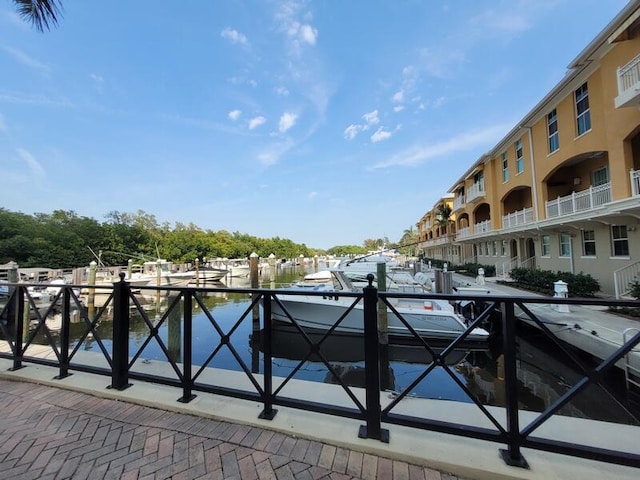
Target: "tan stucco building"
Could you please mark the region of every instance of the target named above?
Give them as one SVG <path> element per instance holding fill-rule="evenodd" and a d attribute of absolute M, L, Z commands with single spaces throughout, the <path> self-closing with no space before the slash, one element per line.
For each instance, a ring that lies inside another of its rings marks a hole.
<path fill-rule="evenodd" d="M 588 273 L 599 280 L 603 294 L 622 295 L 628 288 L 629 282 L 640 276 L 640 0 L 633 0 L 571 63 L 564 79 L 551 91 L 489 152 L 472 164 L 442 199 L 417 222 L 420 246 L 426 257 L 446 259 L 454 264 L 473 262 L 496 265 L 497 274 L 507 274 L 512 268 L 521 267 Z M 438 216 L 442 202 L 451 205 L 450 227 L 443 228 Z"/>

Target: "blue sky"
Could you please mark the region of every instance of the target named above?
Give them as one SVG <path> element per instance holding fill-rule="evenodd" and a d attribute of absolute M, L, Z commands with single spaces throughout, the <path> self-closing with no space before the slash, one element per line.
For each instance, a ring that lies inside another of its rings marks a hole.
<path fill-rule="evenodd" d="M 400 239 L 480 155 L 490 149 L 564 76 L 567 66 L 626 4 L 627 0 L 440 0 L 204 1 L 64 1 L 64 19 L 51 32 L 39 33 L 16 15 L 11 1 L 0 1 L 0 207 L 29 214 L 64 209 L 104 222 L 106 213 L 146 211 L 161 223 L 193 223 L 204 229 L 236 231 L 260 237 L 282 237 L 317 248 L 361 243 L 368 238 Z"/>

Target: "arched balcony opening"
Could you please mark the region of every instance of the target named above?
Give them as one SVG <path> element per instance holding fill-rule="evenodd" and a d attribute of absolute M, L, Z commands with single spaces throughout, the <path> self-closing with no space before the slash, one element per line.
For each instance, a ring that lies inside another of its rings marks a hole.
<path fill-rule="evenodd" d="M 595 151 L 578 155 L 564 162 L 560 165 L 543 180 L 545 199 L 545 212 L 546 218 L 554 218 L 595 209 L 611 201 L 611 184 L 609 176 L 609 164 L 607 152 Z"/>
<path fill-rule="evenodd" d="M 503 212 L 501 228 L 505 229 L 525 225 L 535 221 L 535 215 L 533 210 L 532 191 L 531 187 L 527 186 L 520 186 L 515 188 L 505 195 L 502 201 L 502 208 Z"/>
<path fill-rule="evenodd" d="M 482 203 L 474 210 L 473 215 L 473 234 L 478 234 L 487 232 L 491 230 L 491 216 L 490 207 L 488 203 Z"/>

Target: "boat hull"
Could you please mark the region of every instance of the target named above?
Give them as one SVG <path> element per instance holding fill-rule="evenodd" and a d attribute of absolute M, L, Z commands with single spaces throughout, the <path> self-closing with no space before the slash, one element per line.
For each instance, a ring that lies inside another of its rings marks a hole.
<path fill-rule="evenodd" d="M 324 298 L 319 296 L 291 295 L 282 295 L 278 297 L 279 303 L 272 299 L 272 318 L 277 321 L 293 324 L 292 320 L 301 327 L 319 330 L 328 330 L 336 324 L 335 331 L 344 334 L 348 333 L 362 335 L 364 331 L 364 319 L 362 302 L 359 302 L 338 324 L 338 319 L 345 314 L 354 301 L 354 297 L 341 297 L 333 295 L 328 295 Z M 420 309 L 417 303 L 415 307 L 398 306 L 396 310 L 405 321 L 416 333 L 421 338 L 449 340 L 457 338 L 466 330 L 466 326 L 459 316 L 453 312 L 444 310 L 440 311 L 432 311 Z M 388 335 L 395 337 L 415 338 L 414 334 L 396 314 L 389 310 L 387 314 L 388 324 Z M 482 329 L 476 328 L 469 333 L 465 340 L 478 341 L 487 340 L 489 333 Z"/>

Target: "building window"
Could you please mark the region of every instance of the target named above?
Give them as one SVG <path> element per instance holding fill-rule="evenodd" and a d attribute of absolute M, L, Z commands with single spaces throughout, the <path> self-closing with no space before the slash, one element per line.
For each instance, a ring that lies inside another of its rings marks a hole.
<path fill-rule="evenodd" d="M 582 238 L 583 256 L 596 256 L 596 251 L 595 230 L 582 230 Z"/>
<path fill-rule="evenodd" d="M 504 152 L 501 155 L 502 162 L 503 182 L 507 182 L 509 180 L 508 169 L 508 163 L 507 154 L 508 153 Z"/>
<path fill-rule="evenodd" d="M 570 235 L 565 233 L 560 233 L 560 241 L 559 248 L 560 246 L 559 255 L 561 257 L 571 257 L 571 239 Z"/>
<path fill-rule="evenodd" d="M 516 161 L 516 173 L 518 174 L 523 172 L 524 170 L 524 163 L 522 143 L 521 139 L 520 139 L 515 142 Z"/>
<path fill-rule="evenodd" d="M 498 256 L 498 252 L 497 241 L 494 241 L 493 244 L 493 256 Z"/>
<path fill-rule="evenodd" d="M 588 92 L 587 83 L 585 83 L 575 91 L 576 116 L 577 120 L 577 131 L 578 137 L 591 129 L 591 125 Z"/>
<path fill-rule="evenodd" d="M 541 256 L 545 257 L 549 257 L 550 255 L 550 236 L 548 235 L 542 235 L 541 240 Z"/>
<path fill-rule="evenodd" d="M 483 171 L 478 171 L 474 176 L 474 185 L 477 185 L 478 191 L 484 191 L 484 184 Z"/>
<path fill-rule="evenodd" d="M 606 167 L 604 167 L 593 171 L 591 175 L 592 179 L 592 186 L 597 186 L 606 184 L 609 181 L 608 176 L 608 171 Z"/>
<path fill-rule="evenodd" d="M 549 153 L 552 153 L 559 149 L 559 142 L 558 125 L 556 109 L 554 109 L 547 115 L 547 119 L 548 139 Z"/>
<path fill-rule="evenodd" d="M 502 240 L 501 243 L 501 256 L 506 256 L 507 242 L 506 240 Z"/>
<path fill-rule="evenodd" d="M 628 234 L 626 225 L 612 225 L 611 230 L 612 250 L 613 256 L 619 256 L 628 257 L 629 255 Z"/>

